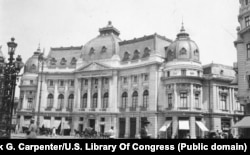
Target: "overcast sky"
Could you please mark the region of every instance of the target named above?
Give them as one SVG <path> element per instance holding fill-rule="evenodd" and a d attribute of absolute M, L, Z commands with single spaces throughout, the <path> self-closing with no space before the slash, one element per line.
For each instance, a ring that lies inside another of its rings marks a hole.
<path fill-rule="evenodd" d="M 81 46 L 98 35 L 98 29 L 107 25 L 108 21 L 111 20 L 113 24 L 121 33 L 120 37 L 123 41 L 144 36 L 156 33 L 163 35 L 170 39 L 175 40 L 177 34 L 180 30 L 182 19 L 183 17 L 185 28 L 193 40 L 198 44 L 201 54 L 201 60 L 203 65 L 213 62 L 232 66 L 236 59 L 236 50 L 232 42 L 236 40 L 236 28 L 239 24 L 237 18 L 239 10 L 239 0 L 0 0 L 0 44 L 5 55 L 7 55 L 7 43 L 11 37 L 15 37 L 18 44 L 16 53 L 22 55 L 24 62 L 30 57 L 37 48 L 40 42 L 41 48 L 45 48 L 47 54 L 49 51 L 50 47 L 73 46 Z"/>

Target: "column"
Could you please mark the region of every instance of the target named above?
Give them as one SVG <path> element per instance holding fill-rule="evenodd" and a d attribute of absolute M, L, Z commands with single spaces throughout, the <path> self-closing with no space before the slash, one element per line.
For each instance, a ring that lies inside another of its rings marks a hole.
<path fill-rule="evenodd" d="M 102 88 L 102 78 L 98 78 L 98 96 L 97 109 L 100 109 L 102 104 L 102 90 L 101 92 Z"/>
<path fill-rule="evenodd" d="M 40 111 L 44 111 L 45 107 L 47 107 L 47 100 L 48 94 L 47 83 L 45 79 L 45 76 L 43 82 L 44 80 L 43 85 L 43 86 L 41 94 L 41 104 L 40 107 L 41 105 L 40 109 L 41 107 Z M 40 94 L 40 89 L 39 92 Z"/>
<path fill-rule="evenodd" d="M 130 117 L 126 117 L 125 120 L 126 118 L 125 131 L 125 138 L 129 138 L 130 134 Z"/>
<path fill-rule="evenodd" d="M 62 111 L 65 112 L 67 107 L 68 98 L 69 94 L 68 95 L 69 91 L 68 83 L 67 82 L 65 86 L 64 97 L 64 102 L 62 107 Z"/>
<path fill-rule="evenodd" d="M 113 90 L 112 82 L 112 78 L 109 78 L 109 99 L 108 103 L 109 101 L 108 105 L 109 103 L 108 108 L 111 109 L 112 108 L 112 104 L 111 106 L 112 103 L 112 100 L 114 95 L 112 94 L 114 93 Z M 117 95 L 118 95 L 118 94 L 117 93 Z M 120 95 L 120 94 L 119 93 L 119 95 Z"/>
<path fill-rule="evenodd" d="M 28 109 L 27 108 L 27 104 L 26 91 L 24 91 L 23 104 L 22 110 Z"/>
<path fill-rule="evenodd" d="M 78 125 L 79 121 L 78 123 L 79 119 L 77 116 L 73 116 L 72 118 L 72 122 L 71 125 L 72 123 L 71 128 L 71 135 L 75 135 L 74 130 L 76 129 L 77 131 Z"/>
<path fill-rule="evenodd" d="M 173 116 L 172 121 L 173 121 L 172 124 L 172 139 L 174 139 L 177 134 L 178 137 L 178 117 L 177 116 Z"/>
<path fill-rule="evenodd" d="M 236 109 L 236 105 L 237 107 L 235 97 L 234 87 L 232 90 L 232 112 L 233 114 Z"/>
<path fill-rule="evenodd" d="M 22 115 L 20 115 L 20 119 L 19 128 L 19 132 L 22 132 L 22 126 L 24 126 L 24 116 Z"/>
<path fill-rule="evenodd" d="M 87 108 L 91 108 L 91 97 L 92 99 L 91 90 L 91 78 L 86 79 L 88 80 L 88 92 L 87 96 L 88 94 L 87 99 Z"/>
<path fill-rule="evenodd" d="M 196 130 L 195 121 L 196 121 L 194 116 L 191 116 L 189 121 L 190 125 L 190 135 L 191 139 L 196 139 Z"/>
<path fill-rule="evenodd" d="M 77 79 L 78 83 L 77 86 L 76 84 L 77 90 L 76 94 L 77 94 L 75 101 L 75 106 L 73 106 L 77 109 L 81 108 L 80 107 L 81 99 L 81 89 L 82 83 L 81 79 Z"/>
<path fill-rule="evenodd" d="M 64 128 L 65 124 L 64 126 L 65 122 L 65 117 L 62 117 L 61 122 L 61 131 L 60 132 L 63 137 L 64 134 Z"/>
<path fill-rule="evenodd" d="M 203 88 L 201 87 L 200 93 L 200 97 L 199 102 L 200 100 L 199 105 L 200 103 L 200 107 L 203 111 L 205 108 L 205 107 L 203 103 Z M 206 109 L 207 109 L 207 108 L 206 107 Z"/>
<path fill-rule="evenodd" d="M 114 117 L 114 126 L 113 124 L 114 127 L 115 135 L 118 139 L 119 135 L 119 129 L 118 131 L 119 127 L 118 119 L 115 115 Z"/>
<path fill-rule="evenodd" d="M 118 93 L 117 95 L 118 91 L 118 77 L 117 73 L 118 75 L 117 71 L 114 71 L 113 74 L 112 85 L 113 83 L 113 87 L 112 91 L 113 89 L 113 94 L 112 98 L 113 98 L 112 102 L 110 104 L 113 109 L 112 110 L 113 112 L 117 112 L 118 110 L 118 99 L 117 101 Z M 129 104 L 129 99 L 128 102 Z M 128 95 L 130 95 L 129 93 Z"/>
<path fill-rule="evenodd" d="M 58 103 L 58 81 L 55 82 L 54 95 L 54 101 L 52 111 L 54 111 L 55 110 Z"/>
<path fill-rule="evenodd" d="M 229 103 L 228 101 L 227 105 L 229 112 L 229 113 L 233 113 L 232 106 L 233 103 L 232 98 L 232 90 L 233 89 L 229 88 L 229 101 L 228 99 Z"/>
<path fill-rule="evenodd" d="M 173 109 L 176 110 L 177 110 L 178 106 L 178 100 L 177 89 L 177 85 L 175 82 L 174 87 L 174 103 L 173 107 L 174 105 Z"/>
<path fill-rule="evenodd" d="M 192 112 L 193 108 L 194 110 L 196 105 L 194 105 L 194 96 L 193 85 L 191 82 L 190 89 L 191 89 L 190 92 L 190 109 Z"/>
<path fill-rule="evenodd" d="M 140 135 L 140 125 L 141 121 L 140 120 L 140 116 L 136 117 L 136 139 L 138 137 L 139 139 Z"/>
<path fill-rule="evenodd" d="M 99 132 L 100 131 L 99 126 L 100 128 L 100 117 L 98 116 L 96 116 L 95 129 L 95 131 Z"/>

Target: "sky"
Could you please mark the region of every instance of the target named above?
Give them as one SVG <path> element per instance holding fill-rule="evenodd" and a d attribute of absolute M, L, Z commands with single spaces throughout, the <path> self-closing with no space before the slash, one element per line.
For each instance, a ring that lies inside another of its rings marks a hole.
<path fill-rule="evenodd" d="M 99 34 L 98 29 L 107 26 L 108 21 L 112 21 L 113 26 L 117 28 L 121 32 L 120 37 L 123 40 L 127 40 L 153 34 L 156 33 L 165 36 L 170 39 L 175 40 L 177 35 L 180 31 L 182 20 L 184 23 L 185 29 L 190 35 L 191 39 L 196 42 L 200 50 L 201 63 L 205 65 L 213 62 L 231 66 L 237 61 L 236 50 L 233 43 L 237 37 L 236 27 L 239 26 L 237 17 L 239 12 L 239 0 L 0 0 L 0 47 L 2 44 L 2 52 L 7 56 L 7 43 L 13 36 L 18 44 L 16 51 L 16 55 L 21 55 L 24 62 L 34 53 L 40 44 L 41 49 L 45 49 L 47 55 L 51 47 L 56 47 L 79 46 L 84 45 Z"/>

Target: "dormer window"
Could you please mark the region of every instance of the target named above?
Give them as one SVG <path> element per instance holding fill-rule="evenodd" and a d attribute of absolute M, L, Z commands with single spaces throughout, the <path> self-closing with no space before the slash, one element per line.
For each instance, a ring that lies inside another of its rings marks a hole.
<path fill-rule="evenodd" d="M 147 46 L 144 50 L 144 52 L 142 58 L 145 58 L 150 56 L 150 50 Z"/>
<path fill-rule="evenodd" d="M 50 63 L 50 65 L 56 65 L 56 61 L 57 62 L 55 58 L 51 58 Z"/>
<path fill-rule="evenodd" d="M 66 65 L 66 61 L 67 62 L 65 58 L 62 58 L 60 64 L 62 65 Z"/>
<path fill-rule="evenodd" d="M 71 65 L 76 65 L 77 60 L 76 59 L 74 56 L 71 61 Z"/>
<path fill-rule="evenodd" d="M 89 52 L 89 54 L 90 56 L 96 53 L 93 52 L 95 51 L 93 47 L 92 47 Z"/>
<path fill-rule="evenodd" d="M 34 63 L 31 67 L 32 70 L 36 70 L 36 65 Z"/>
<path fill-rule="evenodd" d="M 123 61 L 128 61 L 129 59 L 130 54 L 127 52 L 126 53 L 125 51 L 124 56 L 122 60 Z"/>
<path fill-rule="evenodd" d="M 183 47 L 180 51 L 180 55 L 186 55 L 187 54 L 187 50 L 184 48 Z"/>
<path fill-rule="evenodd" d="M 220 75 L 223 75 L 224 74 L 224 70 L 221 70 L 220 73 Z"/>
<path fill-rule="evenodd" d="M 105 53 L 107 50 L 107 49 L 104 45 L 101 50 L 101 53 Z"/>
<path fill-rule="evenodd" d="M 132 59 L 132 60 L 136 60 L 140 58 L 140 52 L 137 50 L 135 50 L 134 55 Z"/>
<path fill-rule="evenodd" d="M 199 55 L 199 52 L 197 48 L 194 52 L 194 55 Z"/>

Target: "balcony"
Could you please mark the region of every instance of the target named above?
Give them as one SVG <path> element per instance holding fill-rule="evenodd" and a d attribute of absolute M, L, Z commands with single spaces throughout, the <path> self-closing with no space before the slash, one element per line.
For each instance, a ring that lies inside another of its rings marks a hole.
<path fill-rule="evenodd" d="M 53 107 L 47 107 L 46 106 L 45 111 L 51 111 Z"/>
<path fill-rule="evenodd" d="M 140 107 L 140 111 L 147 111 L 148 107 Z"/>
<path fill-rule="evenodd" d="M 130 109 L 129 107 L 130 111 L 136 111 L 136 107 L 130 107 Z"/>
<path fill-rule="evenodd" d="M 126 111 L 126 107 L 120 107 L 119 110 L 121 112 L 125 112 Z"/>
<path fill-rule="evenodd" d="M 177 109 L 182 110 L 189 110 L 189 108 L 187 107 L 180 107 Z"/>
<path fill-rule="evenodd" d="M 94 108 L 90 108 L 89 111 L 96 111 L 96 109 Z"/>

